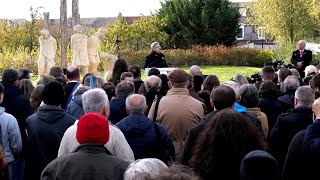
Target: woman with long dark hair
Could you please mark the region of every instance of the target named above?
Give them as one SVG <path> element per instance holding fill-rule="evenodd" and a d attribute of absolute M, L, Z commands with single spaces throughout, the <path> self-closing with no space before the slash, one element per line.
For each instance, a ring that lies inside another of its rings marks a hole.
<path fill-rule="evenodd" d="M 128 66 L 127 62 L 123 59 L 117 59 L 115 62 L 111 77 L 108 81 L 113 83 L 116 86 L 120 81 L 120 77 L 123 72 L 128 72 Z"/>
<path fill-rule="evenodd" d="M 197 140 L 197 145 L 194 150 L 193 156 L 189 162 L 189 165 L 204 179 L 213 179 L 217 180 L 224 179 L 230 179 L 235 180 L 240 179 L 240 163 L 244 156 L 251 151 L 256 150 L 267 150 L 267 145 L 262 135 L 252 123 L 243 115 L 231 109 L 226 109 L 219 112 L 209 120 L 206 128 L 202 133 Z"/>

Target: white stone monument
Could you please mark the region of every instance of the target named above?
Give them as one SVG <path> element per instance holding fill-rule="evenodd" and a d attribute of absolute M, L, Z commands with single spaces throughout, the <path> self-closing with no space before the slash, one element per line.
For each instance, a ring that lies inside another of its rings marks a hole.
<path fill-rule="evenodd" d="M 41 36 L 39 37 L 40 49 L 40 53 L 38 61 L 38 77 L 40 80 L 41 75 L 46 74 L 48 74 L 50 70 L 54 65 L 55 67 L 55 61 L 54 61 L 57 48 L 57 43 L 55 39 L 50 35 L 48 30 L 46 29 L 42 29 L 41 32 Z"/>
<path fill-rule="evenodd" d="M 82 26 L 78 24 L 74 28 L 75 34 L 71 36 L 71 48 L 73 59 L 72 64 L 82 69 L 83 75 L 84 75 L 89 72 L 88 71 L 89 61 L 87 47 L 87 36 L 83 34 L 82 30 Z"/>
<path fill-rule="evenodd" d="M 97 69 L 99 65 L 100 61 L 99 54 L 99 48 L 100 38 L 102 38 L 106 35 L 107 31 L 105 28 L 100 28 L 99 30 L 88 38 L 87 50 L 88 54 L 89 62 L 89 72 L 93 73 L 93 74 L 97 75 Z"/>

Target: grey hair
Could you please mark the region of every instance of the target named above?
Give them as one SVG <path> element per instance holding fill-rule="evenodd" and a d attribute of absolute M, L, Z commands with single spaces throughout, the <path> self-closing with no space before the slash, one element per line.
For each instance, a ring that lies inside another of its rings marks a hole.
<path fill-rule="evenodd" d="M 144 114 L 145 109 L 146 105 L 146 98 L 144 96 L 136 94 L 132 95 L 131 95 L 126 98 L 126 108 L 129 110 L 130 114 Z M 142 99 L 140 104 L 137 106 L 132 105 L 131 98 L 134 96 L 138 96 Z"/>
<path fill-rule="evenodd" d="M 120 82 L 116 87 L 115 92 L 117 98 L 126 98 L 130 95 L 134 93 L 135 88 L 133 83 L 125 81 L 122 81 L 124 82 Z"/>
<path fill-rule="evenodd" d="M 100 89 L 96 88 L 98 89 L 92 89 L 87 91 L 83 94 L 82 95 L 82 100 L 83 108 L 85 113 L 93 112 L 101 114 L 103 113 L 103 108 L 110 105 L 109 104 L 108 95 L 106 94 L 104 90 Z"/>
<path fill-rule="evenodd" d="M 292 74 L 293 75 L 298 78 L 300 78 L 300 74 L 297 69 L 294 68 L 290 69 L 290 70 Z"/>
<path fill-rule="evenodd" d="M 194 76 L 197 75 L 202 75 L 200 67 L 196 65 L 195 65 L 191 66 L 191 67 L 189 71 L 190 75 Z"/>
<path fill-rule="evenodd" d="M 299 81 L 295 76 L 291 75 L 290 75 L 285 79 L 284 84 L 284 91 L 287 92 L 289 90 L 294 90 L 298 89 L 298 88 L 300 85 Z"/>
<path fill-rule="evenodd" d="M 161 44 L 158 42 L 153 42 L 151 45 L 151 50 L 152 50 L 156 47 L 154 46 Z"/>
<path fill-rule="evenodd" d="M 306 45 L 306 41 L 305 40 L 301 40 L 297 43 L 299 44 L 304 43 L 302 44 Z"/>
<path fill-rule="evenodd" d="M 167 165 L 160 160 L 155 158 L 144 158 L 146 159 L 142 159 L 136 160 L 137 161 L 131 163 L 127 169 L 124 174 L 124 180 L 131 180 L 138 174 L 143 173 L 147 173 L 151 176 L 155 176 L 159 174 L 162 170 L 164 170 L 168 168 Z"/>
<path fill-rule="evenodd" d="M 240 94 L 241 98 L 240 103 L 241 105 L 247 108 L 253 108 L 258 106 L 259 102 L 259 93 L 255 85 L 251 84 L 245 84 L 240 87 Z"/>
<path fill-rule="evenodd" d="M 239 86 L 241 86 L 245 84 L 249 84 L 248 80 L 247 79 L 244 75 L 240 74 L 236 74 L 235 76 L 234 74 L 233 80 L 239 84 Z"/>
<path fill-rule="evenodd" d="M 158 76 L 152 75 L 148 77 L 144 82 L 145 86 L 147 91 L 153 90 L 160 91 L 160 89 L 162 85 L 162 81 Z M 149 81 L 152 79 L 154 79 L 152 78 L 157 79 L 158 82 L 152 83 Z"/>
<path fill-rule="evenodd" d="M 298 88 L 295 93 L 295 97 L 297 100 L 299 104 L 299 105 L 304 106 L 310 106 L 310 108 L 313 103 L 315 99 L 315 92 L 311 87 L 307 86 L 302 86 Z"/>

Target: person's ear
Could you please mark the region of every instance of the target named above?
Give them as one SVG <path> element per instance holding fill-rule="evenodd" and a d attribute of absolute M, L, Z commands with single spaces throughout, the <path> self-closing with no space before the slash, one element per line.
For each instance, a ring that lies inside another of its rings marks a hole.
<path fill-rule="evenodd" d="M 107 118 L 109 118 L 110 113 L 110 109 L 109 106 L 105 106 L 103 109 L 103 115 Z"/>
<path fill-rule="evenodd" d="M 295 107 L 298 103 L 298 99 L 296 98 L 294 98 L 294 105 Z"/>
<path fill-rule="evenodd" d="M 235 106 L 235 102 L 232 106 L 232 108 L 233 110 Z"/>
<path fill-rule="evenodd" d="M 127 114 L 130 114 L 130 112 L 128 108 L 126 106 L 126 110 Z"/>
<path fill-rule="evenodd" d="M 17 79 L 14 83 L 15 86 L 19 86 L 20 81 L 18 80 Z"/>
<path fill-rule="evenodd" d="M 172 89 L 172 86 L 171 82 L 168 82 L 168 85 L 169 89 Z"/>
<path fill-rule="evenodd" d="M 213 108 L 214 108 L 214 103 L 213 99 L 210 99 L 210 103 Z"/>
<path fill-rule="evenodd" d="M 1 105 L 4 99 L 4 93 L 1 93 L 0 96 L 0 103 Z"/>
<path fill-rule="evenodd" d="M 146 105 L 144 111 L 145 112 L 147 112 L 148 108 L 148 105 Z"/>

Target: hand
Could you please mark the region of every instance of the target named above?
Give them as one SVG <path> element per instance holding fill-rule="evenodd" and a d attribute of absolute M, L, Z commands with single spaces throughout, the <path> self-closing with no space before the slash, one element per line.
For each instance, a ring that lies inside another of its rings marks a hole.
<path fill-rule="evenodd" d="M 312 106 L 312 109 L 315 115 L 316 119 L 320 119 L 320 98 L 319 98 L 315 100 Z"/>
<path fill-rule="evenodd" d="M 297 66 L 299 69 L 302 68 L 303 64 L 302 62 L 298 62 L 297 65 Z"/>

